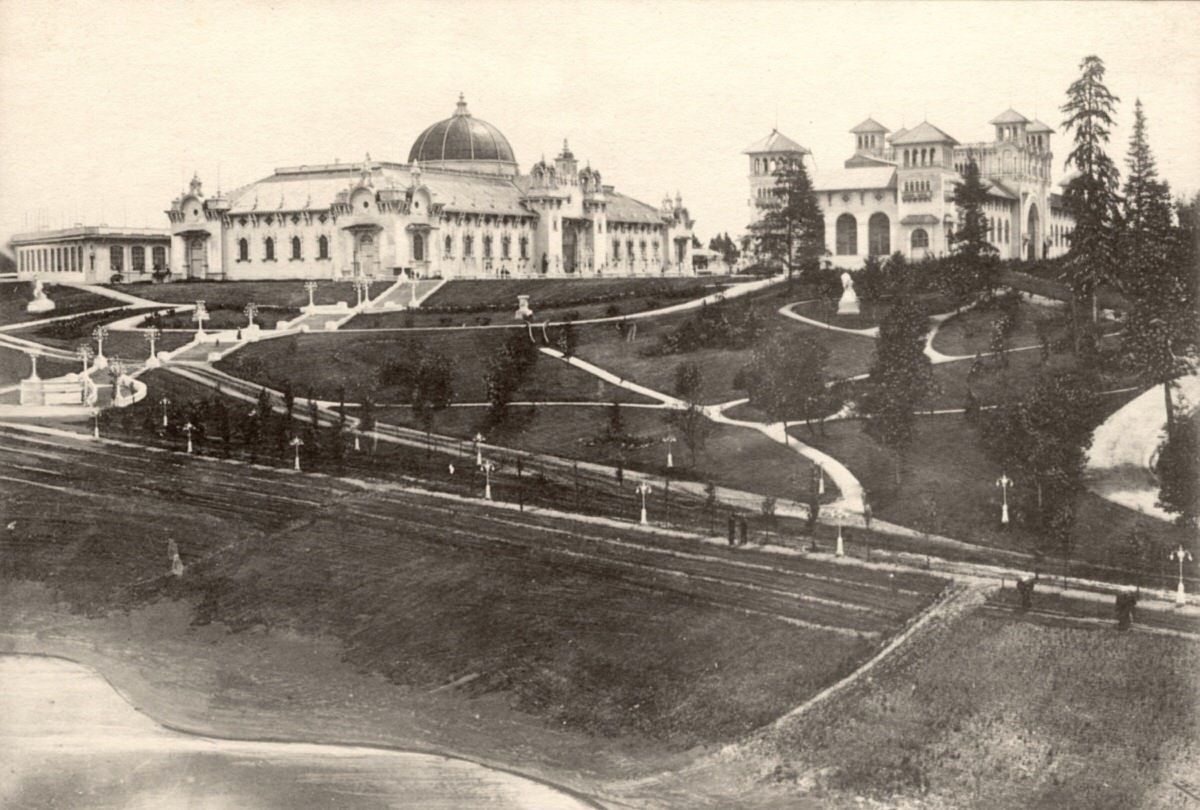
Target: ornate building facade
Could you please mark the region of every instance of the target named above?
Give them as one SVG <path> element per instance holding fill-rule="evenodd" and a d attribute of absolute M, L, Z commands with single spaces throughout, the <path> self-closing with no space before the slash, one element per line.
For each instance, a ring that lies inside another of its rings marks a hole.
<path fill-rule="evenodd" d="M 492 278 L 522 276 L 656 275 L 691 273 L 692 221 L 679 195 L 654 207 L 619 193 L 588 165 L 581 168 L 566 142 L 554 161 L 541 160 L 522 175 L 508 140 L 493 126 L 471 115 L 461 95 L 454 115 L 425 129 L 412 144 L 407 164 L 366 159 L 360 164 L 329 164 L 276 169 L 273 175 L 225 194 L 205 195 L 198 176 L 168 209 L 172 236 L 171 267 L 175 278 L 238 279 L 396 277 Z"/>
<path fill-rule="evenodd" d="M 1065 254 L 1073 224 L 1062 203 L 1061 196 L 1051 192 L 1053 128 L 1010 109 L 991 121 L 995 133 L 992 141 L 963 144 L 928 122 L 894 132 L 869 117 L 849 131 L 854 137 L 854 153 L 839 168 L 817 173 L 814 184 L 825 219 L 826 249 L 833 266 L 857 269 L 868 255 L 887 255 L 898 251 L 913 260 L 948 253 L 958 216 L 952 196 L 968 160 L 976 160 L 989 196 L 984 212 L 989 222 L 989 238 L 1002 258 L 1042 258 Z M 778 161 L 801 159 L 810 151 L 775 131 L 768 138 L 744 151 L 750 156 L 751 206 L 771 188 L 773 170 Z"/>

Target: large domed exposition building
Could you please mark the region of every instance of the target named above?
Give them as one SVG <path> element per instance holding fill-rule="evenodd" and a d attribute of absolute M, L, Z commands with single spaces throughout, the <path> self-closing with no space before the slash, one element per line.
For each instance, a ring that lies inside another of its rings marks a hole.
<path fill-rule="evenodd" d="M 566 143 L 553 162 L 541 160 L 521 175 L 512 146 L 496 127 L 471 115 L 461 95 L 453 115 L 424 129 L 412 144 L 406 164 L 372 160 L 369 155 L 361 164 L 336 163 L 275 169 L 274 174 L 225 194 L 205 195 L 198 176 L 168 209 L 172 236 L 171 267 L 174 278 L 223 278 L 227 279 L 397 277 L 485 278 L 550 276 L 649 275 L 691 273 L 692 223 L 679 195 L 655 207 L 618 193 L 590 166 L 581 167 Z"/>

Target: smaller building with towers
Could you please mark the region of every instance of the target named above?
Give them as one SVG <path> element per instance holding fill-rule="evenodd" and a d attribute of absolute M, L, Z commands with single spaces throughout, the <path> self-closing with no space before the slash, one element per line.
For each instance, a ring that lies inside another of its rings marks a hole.
<path fill-rule="evenodd" d="M 976 161 L 989 198 L 984 212 L 989 224 L 989 239 L 1002 259 L 1035 259 L 1065 254 L 1073 224 L 1059 194 L 1052 192 L 1052 127 L 1009 108 L 991 121 L 993 139 L 964 144 L 926 120 L 910 129 L 892 130 L 870 117 L 852 128 L 853 152 L 839 167 L 815 173 L 814 186 L 823 213 L 828 258 L 835 267 L 859 268 L 867 256 L 899 252 L 912 260 L 949 253 L 958 219 L 953 197 L 969 160 Z M 754 211 L 775 185 L 772 173 L 780 161 L 803 160 L 811 152 L 775 130 L 766 138 L 744 151 L 750 158 L 751 207 Z"/>

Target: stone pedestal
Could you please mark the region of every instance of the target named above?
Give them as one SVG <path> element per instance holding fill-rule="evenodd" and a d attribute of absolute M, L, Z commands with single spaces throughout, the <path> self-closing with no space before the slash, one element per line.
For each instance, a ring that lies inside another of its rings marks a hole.
<path fill-rule="evenodd" d="M 860 314 L 860 307 L 858 298 L 852 287 L 847 287 L 844 291 L 839 301 L 837 311 L 837 315 L 855 315 Z"/>

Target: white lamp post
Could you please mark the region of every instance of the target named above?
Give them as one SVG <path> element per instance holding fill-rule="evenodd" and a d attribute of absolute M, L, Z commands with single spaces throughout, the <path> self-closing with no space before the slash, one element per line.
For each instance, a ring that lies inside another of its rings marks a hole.
<path fill-rule="evenodd" d="M 1184 548 L 1182 544 L 1168 556 L 1169 558 L 1178 561 L 1179 571 L 1179 575 L 1176 598 L 1176 606 L 1183 606 L 1186 602 L 1183 577 L 1183 569 L 1184 561 L 1193 561 L 1193 555 Z"/>
<path fill-rule="evenodd" d="M 481 433 L 477 433 L 473 438 L 475 444 L 476 456 L 476 465 L 477 467 L 481 466 L 483 462 L 481 454 L 481 444 L 485 441 L 485 437 Z"/>
<path fill-rule="evenodd" d="M 484 499 L 491 501 L 492 499 L 492 494 L 490 484 L 490 476 L 492 471 L 496 469 L 496 465 L 489 460 L 482 462 L 481 466 L 485 474 L 485 486 Z"/>
<path fill-rule="evenodd" d="M 318 287 L 317 282 L 313 281 L 309 281 L 304 283 L 304 288 L 308 295 L 309 299 L 307 309 L 311 310 L 315 307 L 314 294 Z"/>
<path fill-rule="evenodd" d="M 841 523 L 839 521 L 838 527 L 838 531 L 836 545 L 836 556 L 840 557 L 844 557 L 844 549 L 843 528 Z"/>
<path fill-rule="evenodd" d="M 164 428 L 168 427 L 168 406 L 171 401 L 165 394 L 160 400 L 162 407 L 163 414 L 162 417 L 162 424 Z"/>
<path fill-rule="evenodd" d="M 149 356 L 146 362 L 147 367 L 155 367 L 159 365 L 159 361 L 157 357 L 156 347 L 157 341 L 160 335 L 159 330 L 152 328 L 145 333 L 145 339 L 149 346 Z"/>
<path fill-rule="evenodd" d="M 294 448 L 294 470 L 298 472 L 301 471 L 300 452 L 300 447 L 305 443 L 297 436 L 290 441 L 291 446 Z"/>
<path fill-rule="evenodd" d="M 187 453 L 193 455 L 194 451 L 192 435 L 195 428 L 189 420 L 181 429 L 187 434 Z"/>
<path fill-rule="evenodd" d="M 97 326 L 92 333 L 97 343 L 97 351 L 95 357 L 95 365 L 99 368 L 105 368 L 107 365 L 107 360 L 104 355 L 103 350 L 103 342 L 108 333 L 108 329 L 104 326 Z"/>
<path fill-rule="evenodd" d="M 99 422 L 100 408 L 93 408 L 94 428 L 93 435 L 96 440 L 100 439 L 100 429 Z"/>
<path fill-rule="evenodd" d="M 255 322 L 254 320 L 259 308 L 257 304 L 251 302 L 246 304 L 243 310 L 248 319 L 248 329 L 253 330 L 255 326 Z"/>
<path fill-rule="evenodd" d="M 1002 489 L 1002 501 L 1001 524 L 1005 526 L 1009 524 L 1009 512 L 1007 500 L 1007 490 L 1013 485 L 1013 481 L 1008 478 L 1006 474 L 1002 474 L 1002 476 L 997 480 L 996 485 Z"/>
<path fill-rule="evenodd" d="M 197 337 L 202 337 L 204 334 L 204 321 L 210 319 L 206 309 L 204 300 L 197 300 L 192 319 L 198 323 Z"/>
<path fill-rule="evenodd" d="M 666 464 L 667 468 L 673 468 L 673 445 L 677 440 L 673 435 L 669 435 L 662 440 L 667 448 L 667 459 Z"/>
<path fill-rule="evenodd" d="M 818 466 L 816 470 L 818 482 L 818 495 L 825 495 L 825 481 L 823 467 Z"/>
<path fill-rule="evenodd" d="M 646 501 L 647 495 L 652 492 L 652 488 L 647 482 L 643 481 L 639 485 L 635 490 L 641 497 L 640 525 L 648 525 L 648 519 Z"/>
<path fill-rule="evenodd" d="M 91 360 L 93 356 L 92 348 L 87 344 L 83 344 L 78 347 L 78 352 L 82 362 L 82 369 L 83 373 L 87 372 Z"/>

